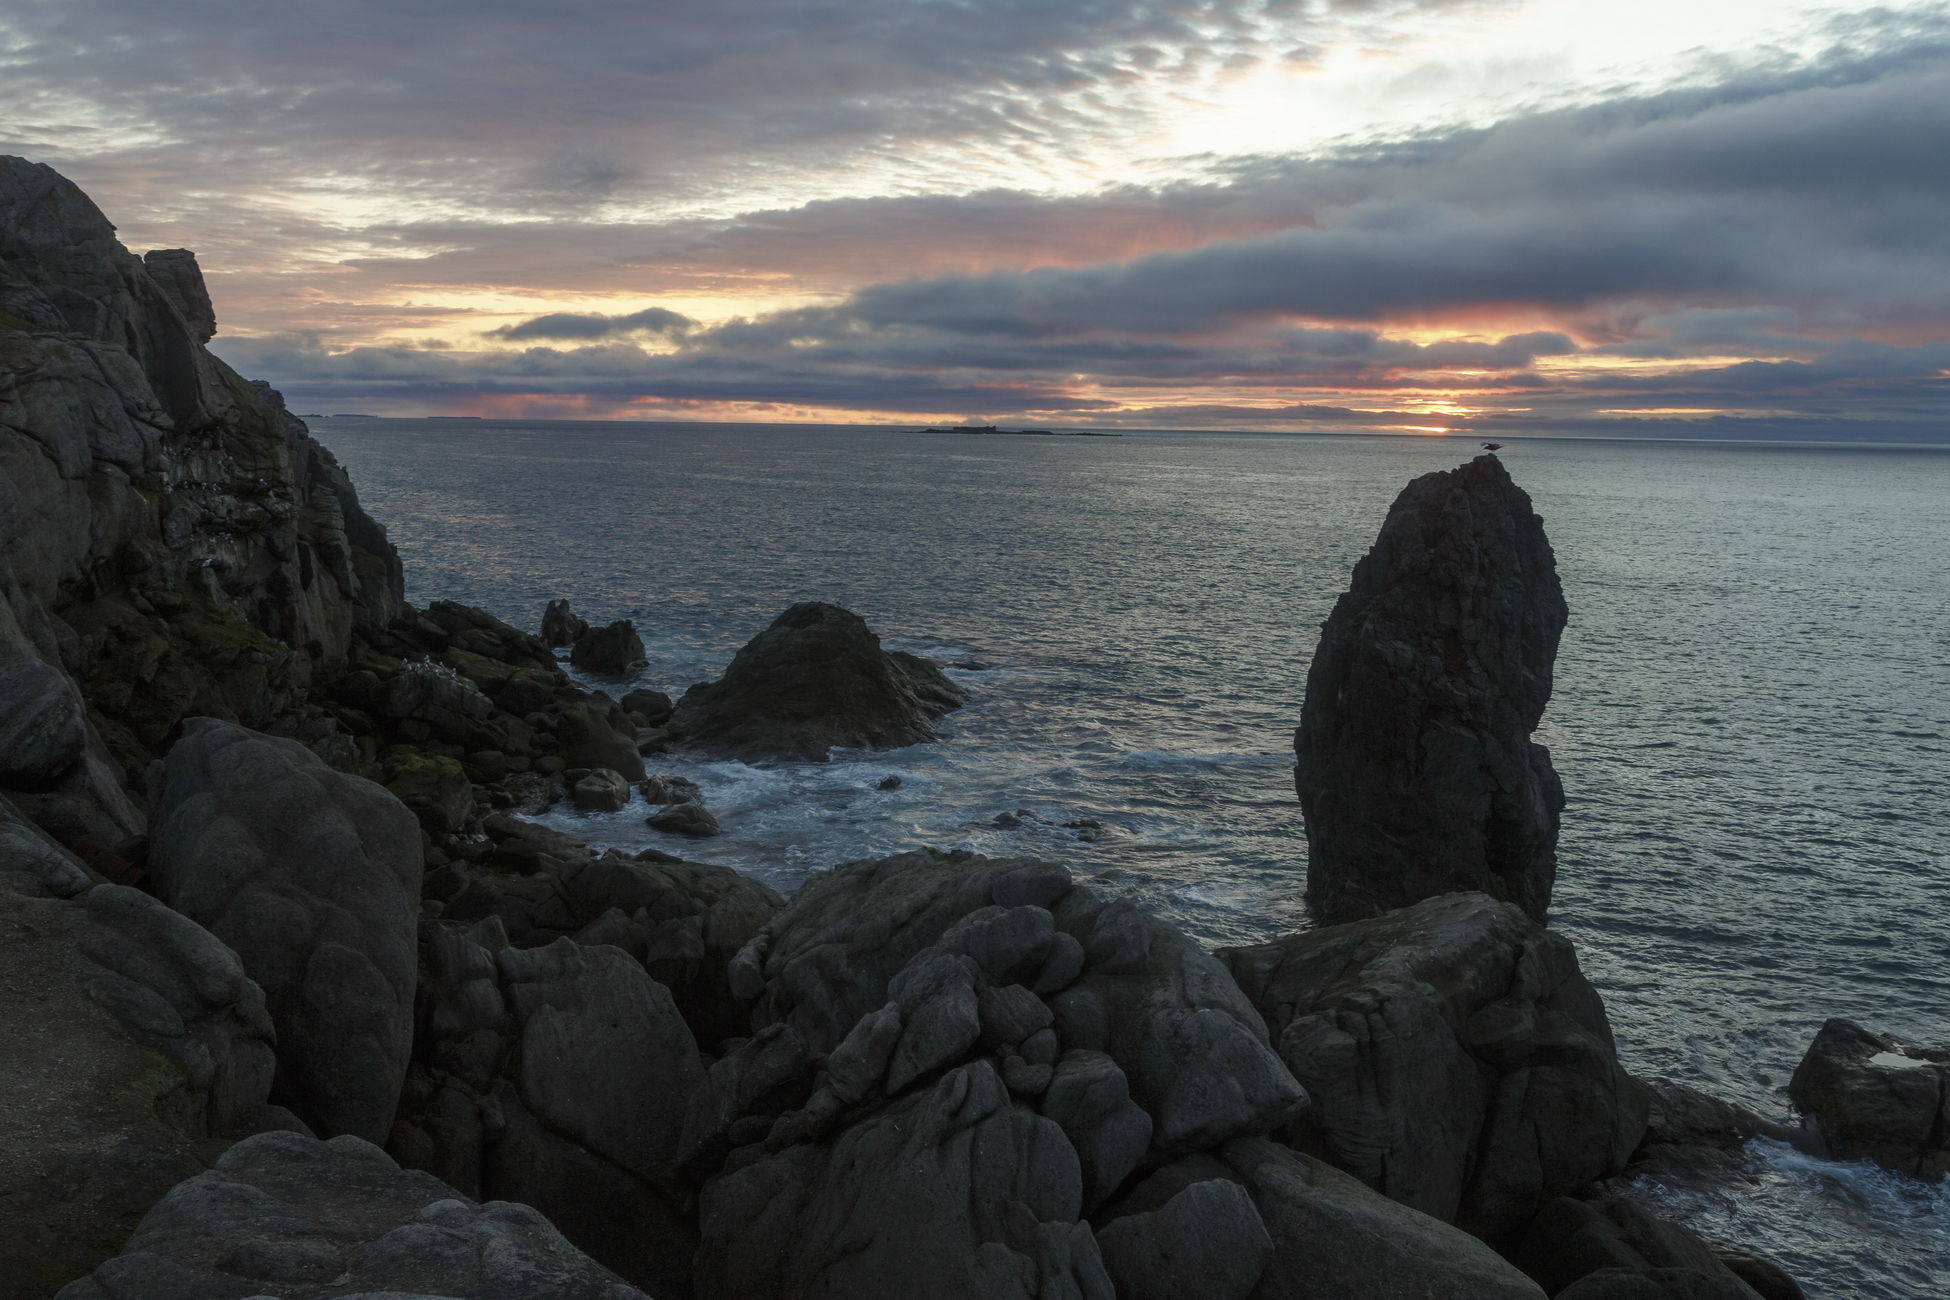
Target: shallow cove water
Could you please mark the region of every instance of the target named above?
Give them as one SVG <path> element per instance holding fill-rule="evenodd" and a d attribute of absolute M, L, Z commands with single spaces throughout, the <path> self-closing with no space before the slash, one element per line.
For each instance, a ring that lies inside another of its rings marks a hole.
<path fill-rule="evenodd" d="M 933 656 L 975 693 L 936 745 L 759 768 L 670 756 L 651 765 L 698 780 L 727 835 L 675 843 L 642 825 L 647 809 L 546 820 L 603 844 L 671 849 L 758 875 L 785 892 L 824 866 L 924 845 L 1056 858 L 1099 887 L 1137 898 L 1211 945 L 1257 942 L 1304 926 L 1305 841 L 1291 785 L 1291 738 L 1318 629 L 1405 481 L 1475 455 L 1474 443 L 1443 438 L 1137 434 L 1115 439 L 936 436 L 857 427 L 354 420 L 315 422 L 405 556 L 411 600 L 460 599 L 533 631 L 545 600 L 567 595 L 588 619 L 635 618 L 651 663 L 635 680 L 587 680 L 615 694 L 638 684 L 670 692 L 718 674 L 737 648 L 795 600 L 829 599 L 862 614 L 890 646 Z M 1949 450 L 1537 438 L 1509 443 L 1501 457 L 1546 520 L 1572 613 L 1540 739 L 1550 746 L 1568 793 L 1552 917 L 1604 995 L 1626 1064 L 1785 1116 L 1785 1083 L 1824 1018 L 1840 1014 L 1924 1042 L 1950 1042 L 1950 609 Z M 1700 1229 L 1778 1257 L 1815 1296 L 1937 1299 L 1950 1293 L 1950 1192 L 1762 1143 L 1747 1179 L 1643 1183 L 1638 1193 Z"/>

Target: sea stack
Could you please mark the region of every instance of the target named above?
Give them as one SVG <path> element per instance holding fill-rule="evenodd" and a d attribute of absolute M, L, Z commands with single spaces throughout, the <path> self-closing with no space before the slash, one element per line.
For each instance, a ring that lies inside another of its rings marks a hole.
<path fill-rule="evenodd" d="M 1317 920 L 1328 925 L 1370 917 L 1444 893 L 1476 889 L 1517 905 L 1541 921 L 1548 909 L 1563 793 L 1546 749 L 1530 739 L 1551 694 L 1553 663 L 1567 613 L 1551 547 L 1527 494 L 1515 485 L 1496 456 L 1485 454 L 1454 470 L 1423 475 L 1405 487 L 1326 624 L 1310 670 L 1301 724 L 1296 733 L 1296 787 L 1305 818 L 1309 849 L 1308 897 Z"/>

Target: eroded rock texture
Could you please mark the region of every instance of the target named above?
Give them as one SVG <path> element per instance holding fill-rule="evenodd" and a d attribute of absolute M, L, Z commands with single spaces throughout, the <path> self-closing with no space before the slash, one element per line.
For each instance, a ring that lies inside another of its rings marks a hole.
<path fill-rule="evenodd" d="M 670 722 L 670 740 L 730 758 L 824 761 L 833 747 L 884 749 L 937 740 L 933 721 L 964 703 L 967 695 L 932 664 L 914 655 L 882 650 L 878 638 L 858 616 L 831 604 L 810 602 L 794 605 L 740 651 L 718 682 L 692 686 L 678 702 Z"/>
<path fill-rule="evenodd" d="M 1529 740 L 1551 695 L 1553 661 L 1567 613 L 1543 524 L 1495 456 L 1486 454 L 1455 470 L 1421 476 L 1404 489 L 1326 624 L 1309 675 L 1302 721 L 1296 735 L 1296 785 L 1306 820 L 1309 850 L 1308 896 L 1316 916 L 1326 925 L 1359 919 L 1445 893 L 1474 889 L 1513 902 L 1538 919 L 1545 916 L 1555 872 L 1555 847 L 1563 793 L 1545 749 Z"/>
<path fill-rule="evenodd" d="M 1513 907 L 1476 893 L 1434 899 L 1373 919 L 1315 931 L 1221 954 L 1266 1020 L 1278 1051 L 1314 1101 L 1293 1127 L 1294 1139 L 1396 1200 L 1488 1238 L 1519 1227 L 1546 1201 L 1621 1170 L 1646 1129 L 1645 1090 L 1620 1067 L 1600 997 L 1580 973 L 1572 946 Z"/>
<path fill-rule="evenodd" d="M 236 1144 L 208 1171 L 181 1184 L 146 1216 L 123 1252 L 60 1293 L 59 1300 L 233 1300 L 274 1295 L 285 1300 L 334 1297 L 398 1300 L 649 1300 L 645 1295 L 578 1252 L 540 1214 L 523 1204 L 478 1204 L 427 1174 L 401 1170 L 380 1149 L 349 1135 L 324 1142 L 292 1133 L 268 1133 Z"/>
<path fill-rule="evenodd" d="M 383 1143 L 391 1126 L 412 1043 L 417 921 L 422 869 L 419 827 L 397 798 L 371 782 L 333 770 L 303 746 L 207 718 L 191 722 L 167 757 L 150 861 L 158 893 L 170 906 L 199 922 L 236 951 L 246 972 L 263 987 L 278 1034 L 277 1098 L 323 1134 L 349 1133 Z"/>

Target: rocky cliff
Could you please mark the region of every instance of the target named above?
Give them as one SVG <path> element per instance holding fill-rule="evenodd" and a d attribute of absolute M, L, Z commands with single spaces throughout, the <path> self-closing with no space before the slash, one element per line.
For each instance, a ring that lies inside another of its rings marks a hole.
<path fill-rule="evenodd" d="M 1424 475 L 1405 487 L 1326 623 L 1308 679 L 1302 720 L 1296 735 L 1296 785 L 1306 821 L 1309 852 L 1308 896 L 1317 919 L 1330 924 L 1367 917 L 1445 893 L 1474 889 L 1511 902 L 1542 920 L 1550 899 L 1562 790 L 1546 749 L 1530 740 L 1550 697 L 1554 658 L 1567 613 L 1550 546 L 1531 503 L 1494 455 L 1484 455 L 1455 470 Z"/>
<path fill-rule="evenodd" d="M 316 739 L 332 727 L 303 706 L 314 676 L 347 658 L 356 630 L 389 622 L 402 608 L 401 566 L 382 529 L 361 508 L 347 475 L 266 386 L 245 381 L 204 348 L 216 324 L 193 254 L 172 249 L 137 258 L 117 244 L 111 224 L 80 190 L 46 166 L 0 156 L 0 715 L 15 741 L 0 779 L 60 839 L 101 855 L 141 828 L 141 814 L 121 792 L 188 715 L 211 715 Z"/>

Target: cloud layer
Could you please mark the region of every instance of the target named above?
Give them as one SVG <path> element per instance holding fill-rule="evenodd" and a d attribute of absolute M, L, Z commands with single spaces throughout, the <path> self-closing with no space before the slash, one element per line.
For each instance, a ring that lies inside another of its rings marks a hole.
<path fill-rule="evenodd" d="M 224 0 L 161 12 L 126 0 L 72 0 L 1 17 L 12 150 L 54 162 L 91 189 L 134 239 L 199 247 L 224 310 L 223 355 L 286 389 L 299 409 L 765 418 L 971 418 L 1182 427 L 1758 430 L 1907 438 L 1942 429 L 1950 328 L 1950 26 L 1940 4 L 1831 17 L 1813 57 L 1763 54 L 1673 88 L 1290 154 L 1193 157 L 1150 179 L 1090 172 L 1200 87 L 1474 12 L 1469 4 L 1212 3 L 845 0 L 628 6 L 594 0 L 546 13 L 511 3 L 305 6 L 273 15 Z"/>

